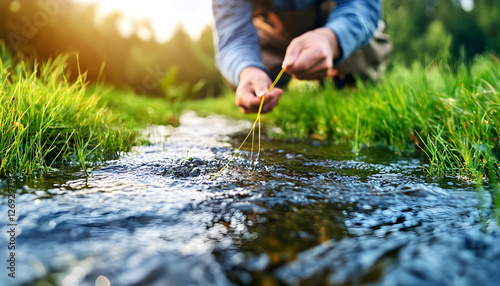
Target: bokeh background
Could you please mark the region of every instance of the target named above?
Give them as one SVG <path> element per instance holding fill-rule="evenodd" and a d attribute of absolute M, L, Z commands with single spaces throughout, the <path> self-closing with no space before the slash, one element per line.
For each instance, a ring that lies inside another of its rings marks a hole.
<path fill-rule="evenodd" d="M 196 97 L 214 96 L 220 94 L 224 84 L 215 66 L 213 45 L 211 1 L 207 0 L 160 1 L 76 0 L 0 0 L 0 37 L 12 52 L 21 53 L 39 61 L 44 61 L 59 54 L 77 52 L 81 69 L 88 71 L 88 80 L 93 81 L 100 80 L 122 89 L 132 89 L 139 93 L 155 95 L 164 94 L 165 85 L 196 86 Z M 393 61 L 410 65 L 416 61 L 468 61 L 481 52 L 498 55 L 500 48 L 500 1 L 494 0 L 385 0 L 383 17 L 388 26 L 388 32 L 394 43 Z M 72 58 L 71 66 L 76 66 L 76 57 Z"/>

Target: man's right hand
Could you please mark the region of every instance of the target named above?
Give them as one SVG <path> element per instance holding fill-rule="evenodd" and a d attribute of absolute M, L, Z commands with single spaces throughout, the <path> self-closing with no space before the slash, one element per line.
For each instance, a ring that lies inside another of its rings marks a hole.
<path fill-rule="evenodd" d="M 240 74 L 240 82 L 236 90 L 236 103 L 240 108 L 243 113 L 257 113 L 261 102 L 261 97 L 265 95 L 265 100 L 262 109 L 262 114 L 271 111 L 277 105 L 283 90 L 279 88 L 275 88 L 268 93 L 267 92 L 272 83 L 272 81 L 267 74 L 267 73 L 260 69 L 255 67 L 246 67 Z"/>

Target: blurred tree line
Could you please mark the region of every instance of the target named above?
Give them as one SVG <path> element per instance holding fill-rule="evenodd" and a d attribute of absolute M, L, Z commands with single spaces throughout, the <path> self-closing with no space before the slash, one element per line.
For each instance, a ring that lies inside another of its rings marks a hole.
<path fill-rule="evenodd" d="M 92 5 L 75 4 L 70 0 L 0 0 L 0 37 L 12 51 L 36 56 L 41 61 L 62 53 L 78 51 L 81 69 L 88 71 L 88 79 L 95 81 L 102 75 L 106 82 L 121 87 L 132 88 L 141 93 L 164 94 L 169 98 L 195 95 L 202 96 L 218 94 L 223 84 L 220 76 L 214 64 L 212 31 L 208 26 L 197 41 L 193 40 L 180 25 L 168 43 L 159 43 L 152 38 L 146 41 L 138 36 L 139 29 L 146 30 L 154 34 L 151 25 L 146 22 L 140 23 L 130 37 L 123 36 L 119 31 L 118 26 L 123 17 L 118 13 L 111 14 L 101 21 L 96 21 L 96 7 Z M 462 55 L 467 59 L 478 53 L 490 52 L 498 55 L 500 48 L 500 0 L 383 0 L 384 10 L 383 15 L 394 44 L 393 60 L 401 62 L 410 63 L 416 60 L 433 59 L 452 61 L 456 59 L 463 60 Z M 464 7 L 462 3 L 468 3 L 469 7 Z M 103 61 L 106 67 L 101 70 Z"/>
<path fill-rule="evenodd" d="M 147 22 L 139 23 L 130 37 L 125 37 L 120 32 L 118 26 L 123 17 L 118 12 L 108 15 L 104 20 L 96 21 L 97 6 L 71 3 L 71 0 L 0 0 L 0 38 L 13 53 L 21 52 L 25 55 L 32 55 L 42 61 L 59 54 L 78 51 L 80 68 L 88 73 L 88 80 L 95 81 L 102 77 L 106 82 L 119 87 L 132 88 L 141 93 L 158 94 L 165 94 L 165 84 L 161 82 L 168 75 L 170 85 L 189 86 L 197 86 L 195 91 L 200 97 L 219 93 L 222 82 L 214 63 L 212 30 L 207 26 L 197 41 L 193 40 L 182 26 L 178 25 L 172 37 L 166 43 L 159 43 L 152 37 L 148 41 L 138 37 L 138 30 L 143 29 L 154 35 L 151 25 Z M 72 70 L 75 75 L 76 57 L 73 57 Z M 190 90 L 186 90 L 183 95 L 191 95 Z"/>
<path fill-rule="evenodd" d="M 394 48 L 393 60 L 410 63 L 416 60 L 436 59 L 452 62 L 456 60 L 467 60 L 479 53 L 490 53 L 498 55 L 500 50 L 500 1 L 496 0 L 383 0 L 384 8 L 383 17 L 388 27 L 388 34 L 392 37 Z"/>

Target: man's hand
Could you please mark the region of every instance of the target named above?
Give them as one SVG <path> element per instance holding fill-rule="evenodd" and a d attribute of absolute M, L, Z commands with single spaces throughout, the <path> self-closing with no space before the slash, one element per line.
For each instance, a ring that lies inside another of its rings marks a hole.
<path fill-rule="evenodd" d="M 261 102 L 261 97 L 265 94 L 265 99 L 262 110 L 263 113 L 269 112 L 277 105 L 281 95 L 284 92 L 279 88 L 275 88 L 268 93 L 267 92 L 272 83 L 272 82 L 268 75 L 261 69 L 254 67 L 246 67 L 240 74 L 240 82 L 236 90 L 236 103 L 240 108 L 243 113 L 257 113 Z"/>
<path fill-rule="evenodd" d="M 333 68 L 333 60 L 341 57 L 341 50 L 335 33 L 329 28 L 323 27 L 305 33 L 293 39 L 287 49 L 285 57 L 282 66 L 287 73 L 291 74 L 294 78 L 307 80 L 324 78 Z"/>

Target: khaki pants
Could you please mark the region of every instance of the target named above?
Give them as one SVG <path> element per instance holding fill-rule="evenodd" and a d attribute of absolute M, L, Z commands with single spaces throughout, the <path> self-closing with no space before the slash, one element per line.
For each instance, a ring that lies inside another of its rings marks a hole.
<path fill-rule="evenodd" d="M 308 31 L 322 26 L 326 17 L 335 7 L 334 1 L 325 1 L 318 7 L 312 7 L 304 10 L 296 11 L 271 11 L 268 5 L 263 5 L 256 8 L 253 14 L 253 23 L 257 30 L 260 40 L 263 63 L 269 71 L 273 78 L 280 72 L 286 50 L 292 39 Z M 357 75 L 375 82 L 381 80 L 392 49 L 392 44 L 390 38 L 385 32 L 385 23 L 381 20 L 373 38 L 368 45 L 361 48 L 356 51 L 342 63 L 334 66 L 333 76 L 337 75 L 341 77 L 345 75 Z"/>

